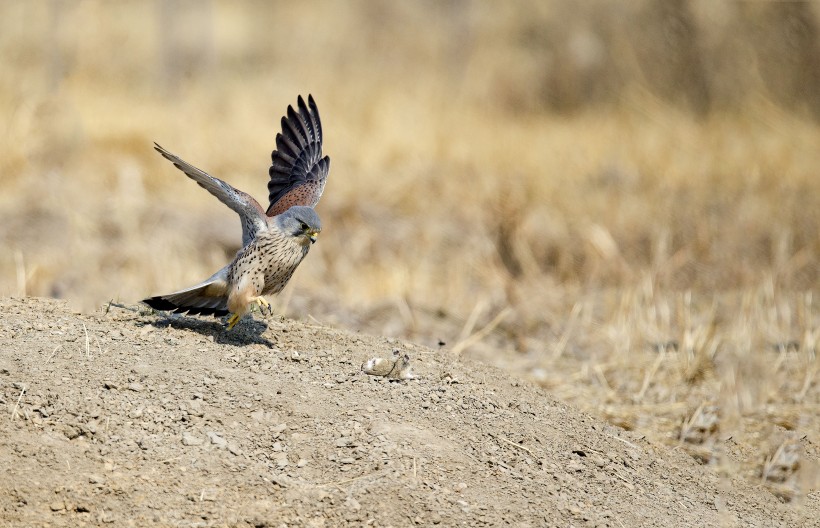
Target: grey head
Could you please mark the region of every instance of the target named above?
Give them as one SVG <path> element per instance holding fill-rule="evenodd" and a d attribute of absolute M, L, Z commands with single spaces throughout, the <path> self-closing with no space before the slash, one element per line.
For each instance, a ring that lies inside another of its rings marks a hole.
<path fill-rule="evenodd" d="M 306 206 L 293 206 L 283 213 L 276 216 L 275 221 L 277 227 L 287 234 L 294 237 L 301 238 L 302 243 L 306 244 L 315 242 L 318 234 L 321 230 L 321 222 L 319 217 L 313 208 Z"/>

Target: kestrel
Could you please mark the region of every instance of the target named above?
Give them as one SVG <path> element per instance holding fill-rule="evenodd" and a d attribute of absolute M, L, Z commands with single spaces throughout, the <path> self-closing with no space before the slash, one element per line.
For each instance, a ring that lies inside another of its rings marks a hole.
<path fill-rule="evenodd" d="M 313 208 L 321 197 L 329 171 L 330 157 L 322 157 L 322 127 L 315 100 L 309 95 L 307 105 L 302 97 L 298 97 L 298 113 L 290 105 L 281 121 L 282 132 L 276 135 L 276 149 L 272 153 L 272 164 L 269 170 L 269 206 L 266 210 L 251 196 L 191 165 L 155 143 L 155 150 L 239 215 L 242 226 L 242 247 L 232 262 L 201 283 L 174 293 L 149 298 L 142 301 L 154 309 L 182 313 L 221 316 L 232 313 L 227 323 L 230 331 L 254 304 L 271 309 L 264 296 L 278 293 L 283 289 L 321 231 L 321 222 Z"/>

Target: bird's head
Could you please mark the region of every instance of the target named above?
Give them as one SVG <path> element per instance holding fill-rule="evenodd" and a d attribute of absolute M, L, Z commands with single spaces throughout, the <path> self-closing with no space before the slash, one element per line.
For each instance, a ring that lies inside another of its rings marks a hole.
<path fill-rule="evenodd" d="M 285 212 L 277 216 L 277 221 L 278 227 L 287 234 L 296 238 L 304 245 L 313 244 L 316 240 L 318 235 L 321 231 L 321 222 L 319 217 L 313 208 L 305 206 L 293 206 Z"/>

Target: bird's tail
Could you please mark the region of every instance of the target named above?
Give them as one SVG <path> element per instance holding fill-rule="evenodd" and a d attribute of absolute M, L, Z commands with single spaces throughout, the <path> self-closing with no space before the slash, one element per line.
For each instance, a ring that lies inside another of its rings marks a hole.
<path fill-rule="evenodd" d="M 187 313 L 193 315 L 212 315 L 216 317 L 227 315 L 229 311 L 227 307 L 227 267 L 216 273 L 208 279 L 194 286 L 171 294 L 156 296 L 141 301 L 156 310 L 169 311 L 176 313 Z"/>

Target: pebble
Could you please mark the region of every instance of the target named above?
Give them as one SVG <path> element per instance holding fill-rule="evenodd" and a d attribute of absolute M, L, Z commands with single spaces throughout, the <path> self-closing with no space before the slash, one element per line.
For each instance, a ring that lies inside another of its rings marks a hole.
<path fill-rule="evenodd" d="M 284 423 L 276 425 L 272 428 L 272 432 L 275 434 L 280 434 L 284 432 L 288 427 L 288 423 Z"/>
<path fill-rule="evenodd" d="M 213 432 L 208 432 L 207 435 L 211 443 L 215 445 L 219 448 L 227 448 L 227 441 L 221 436 L 217 433 Z"/>
<path fill-rule="evenodd" d="M 576 460 L 573 460 L 568 463 L 566 467 L 567 471 L 574 471 L 579 472 L 584 470 L 585 466 L 580 462 Z"/>
<path fill-rule="evenodd" d="M 70 440 L 77 438 L 80 434 L 79 429 L 69 424 L 62 424 L 62 430 L 63 434 Z"/>
<path fill-rule="evenodd" d="M 182 436 L 182 441 L 183 445 L 188 446 L 198 446 L 204 443 L 203 439 L 190 433 L 185 432 Z"/>
<path fill-rule="evenodd" d="M 289 462 L 286 453 L 282 452 L 274 455 L 274 460 L 278 468 L 281 469 L 288 466 Z"/>
<path fill-rule="evenodd" d="M 144 390 L 144 386 L 141 384 L 137 382 L 132 382 L 126 387 L 130 390 L 135 392 L 139 392 Z"/>

